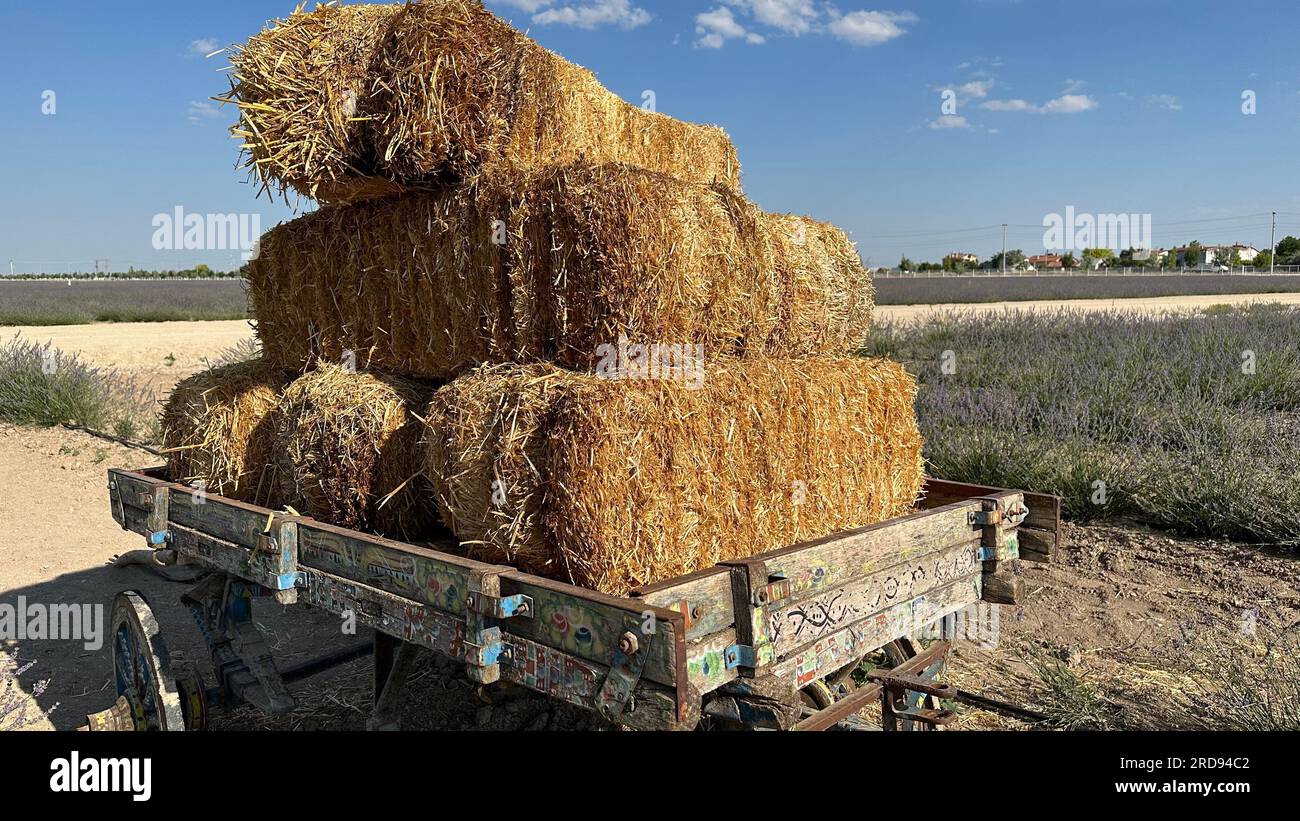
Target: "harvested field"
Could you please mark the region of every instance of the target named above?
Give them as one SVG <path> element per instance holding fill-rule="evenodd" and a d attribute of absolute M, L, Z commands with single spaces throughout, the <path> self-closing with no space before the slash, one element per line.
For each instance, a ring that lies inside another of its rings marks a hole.
<path fill-rule="evenodd" d="M 921 445 L 913 413 L 914 381 L 898 365 L 884 361 L 812 359 L 715 364 L 700 390 L 679 382 L 606 379 L 542 366 L 486 368 L 457 380 L 436 393 L 428 416 L 427 467 L 443 517 L 471 556 L 615 594 L 727 560 L 754 555 L 845 529 L 872 524 L 909 511 L 922 482 Z"/>
<path fill-rule="evenodd" d="M 42 326 L 71 325 L 98 322 L 148 322 L 243 319 L 247 316 L 248 304 L 243 280 L 214 279 L 210 280 L 156 280 L 92 281 L 62 280 L 0 281 L 0 326 Z"/>
<path fill-rule="evenodd" d="M 265 237 L 249 275 L 259 335 L 269 359 L 295 369 L 318 358 L 336 361 L 352 350 L 364 367 L 434 379 L 448 379 L 479 363 L 549 361 L 576 369 L 590 369 L 601 359 L 600 348 L 620 341 L 703 345 L 709 358 L 751 354 L 786 356 L 852 353 L 866 336 L 872 309 L 871 281 L 850 241 L 838 228 L 801 217 L 766 214 L 727 188 L 688 184 L 643 170 L 615 165 L 564 169 L 535 177 L 519 192 L 486 186 L 438 195 L 413 195 L 344 207 L 329 207 L 274 229 Z"/>
<path fill-rule="evenodd" d="M 351 202 L 417 188 L 441 187 L 585 161 L 627 163 L 696 182 L 739 187 L 739 167 L 734 146 L 719 128 L 686 123 L 631 105 L 604 88 L 591 73 L 552 54 L 483 8 L 477 0 L 444 0 L 438 3 L 326 6 L 279 21 L 234 51 L 231 97 L 240 107 L 240 123 L 232 132 L 244 140 L 248 166 L 267 189 L 295 192 L 321 202 Z"/>
<path fill-rule="evenodd" d="M 1011 301 L 1098 299 L 1128 299 L 1199 295 L 1238 295 L 1300 292 L 1300 275 L 1238 275 L 1216 274 L 1154 275 L 1108 275 L 1085 276 L 961 276 L 900 278 L 878 277 L 875 282 L 879 305 L 922 305 L 952 303 L 986 303 Z"/>

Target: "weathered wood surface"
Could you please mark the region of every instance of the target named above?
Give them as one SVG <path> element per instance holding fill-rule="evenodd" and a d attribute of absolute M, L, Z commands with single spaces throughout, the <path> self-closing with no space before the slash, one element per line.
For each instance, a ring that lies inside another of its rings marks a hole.
<path fill-rule="evenodd" d="M 964 544 L 900 561 L 849 584 L 794 603 L 769 608 L 767 616 L 767 636 L 774 644 L 775 654 L 779 657 L 899 603 L 908 601 L 959 579 L 981 571 L 980 544 L 977 539 Z"/>
<path fill-rule="evenodd" d="M 525 619 L 510 619 L 502 624 L 505 632 L 567 652 L 587 660 L 607 665 L 612 661 L 623 633 L 628 632 L 629 618 L 636 624 L 643 635 L 654 635 L 642 675 L 651 681 L 671 686 L 686 683 L 684 617 L 680 612 L 656 607 L 635 599 L 615 597 L 514 571 L 501 575 L 502 596 L 527 595 L 534 601 L 533 617 Z"/>
<path fill-rule="evenodd" d="M 980 600 L 983 574 L 977 573 L 906 602 L 902 602 L 807 645 L 775 663 L 772 669 L 774 675 L 788 677 L 800 688 L 839 669 L 900 636 L 906 635 Z"/>
<path fill-rule="evenodd" d="M 992 604 L 1014 605 L 1020 603 L 1024 598 L 1024 582 L 1019 572 L 1018 562 L 1010 561 L 1008 562 L 990 562 L 985 565 L 982 582 L 983 588 L 982 600 Z"/>
<path fill-rule="evenodd" d="M 968 542 L 982 534 L 980 528 L 971 523 L 970 515 L 982 509 L 978 500 L 963 502 L 915 514 L 765 554 L 734 564 L 748 566 L 753 584 L 761 585 L 774 576 L 783 577 L 789 584 L 789 601 L 855 581 L 900 561 Z"/>
<path fill-rule="evenodd" d="M 652 606 L 681 612 L 687 616 L 686 637 L 691 642 L 732 626 L 735 620 L 731 597 L 731 578 L 727 568 L 713 567 L 658 584 L 644 587 L 634 591 L 633 596 Z"/>
<path fill-rule="evenodd" d="M 736 671 L 726 669 L 725 650 L 737 642 L 735 629 L 729 628 L 689 644 L 686 649 L 687 673 L 691 686 L 701 693 L 708 693 L 736 679 L 737 675 Z"/>
<path fill-rule="evenodd" d="M 456 615 L 465 616 L 471 578 L 475 573 L 506 572 L 509 568 L 484 564 L 434 550 L 384 539 L 309 520 L 301 523 L 299 529 L 299 562 L 306 567 L 312 567 L 427 604 Z"/>
<path fill-rule="evenodd" d="M 925 508 L 930 509 L 973 498 L 1008 493 L 1021 493 L 1030 512 L 1023 524 L 1027 527 L 1041 529 L 1056 533 L 1060 528 L 1061 498 L 1052 495 L 1019 491 L 930 478 L 926 480 L 924 490 L 925 496 L 921 504 Z"/>
<path fill-rule="evenodd" d="M 516 635 L 507 635 L 504 639 L 507 650 L 502 662 L 502 679 L 581 707 L 596 710 L 602 685 L 609 674 L 608 666 L 588 661 L 571 654 Z M 617 722 L 632 729 L 647 730 L 690 730 L 699 722 L 699 694 L 687 686 L 684 697 L 680 697 L 677 690 L 643 680 L 637 686 L 633 695 L 633 709 L 619 717 Z"/>

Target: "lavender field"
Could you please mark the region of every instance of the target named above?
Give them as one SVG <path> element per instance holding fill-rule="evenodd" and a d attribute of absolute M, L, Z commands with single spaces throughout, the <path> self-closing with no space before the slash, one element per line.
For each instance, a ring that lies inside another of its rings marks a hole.
<path fill-rule="evenodd" d="M 1300 309 L 1272 305 L 1153 317 L 1114 313 L 1005 313 L 975 316 L 958 312 L 912 325 L 884 324 L 876 329 L 864 352 L 901 359 L 922 383 L 918 406 L 931 473 L 943 478 L 1061 494 L 1070 517 L 1084 519 L 1126 516 L 1182 532 L 1264 543 L 1300 545 L 1300 334 Z"/>
<path fill-rule="evenodd" d="M 65 325 L 98 322 L 145 322 L 243 319 L 248 313 L 243 280 L 213 279 L 209 280 L 102 280 L 0 281 L 0 326 L 33 325 Z"/>
<path fill-rule="evenodd" d="M 876 277 L 875 282 L 878 305 L 899 305 L 1081 299 L 1110 299 L 1198 295 L 1214 295 L 1300 292 L 1300 275 L 1249 275 L 1187 274 L 1183 275 L 1032 276 L 987 277 L 953 276 L 926 278 L 896 278 Z"/>

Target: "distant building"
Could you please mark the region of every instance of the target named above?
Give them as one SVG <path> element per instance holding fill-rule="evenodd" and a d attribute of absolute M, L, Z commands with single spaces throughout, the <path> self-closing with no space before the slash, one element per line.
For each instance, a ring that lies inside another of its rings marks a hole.
<path fill-rule="evenodd" d="M 962 252 L 954 252 L 944 257 L 944 262 L 945 266 L 953 267 L 957 265 L 972 266 L 976 266 L 980 263 L 977 254 Z"/>
<path fill-rule="evenodd" d="M 1064 269 L 1063 260 L 1061 255 L 1053 254 L 1041 254 L 1028 257 L 1027 263 L 1036 270 L 1055 270 Z"/>
<path fill-rule="evenodd" d="M 1235 253 L 1242 263 L 1247 265 L 1253 262 L 1259 254 L 1260 250 L 1252 246 L 1238 243 L 1231 246 L 1231 250 Z"/>

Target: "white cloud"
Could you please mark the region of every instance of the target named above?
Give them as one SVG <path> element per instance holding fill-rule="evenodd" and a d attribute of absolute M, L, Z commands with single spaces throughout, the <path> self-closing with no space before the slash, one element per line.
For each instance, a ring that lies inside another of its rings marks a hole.
<path fill-rule="evenodd" d="M 696 42 L 696 47 L 719 49 L 730 39 L 740 39 L 752 44 L 760 44 L 766 41 L 763 36 L 748 30 L 736 20 L 730 8 L 721 6 L 710 11 L 699 14 L 696 18 L 696 32 L 699 36 Z"/>
<path fill-rule="evenodd" d="M 1088 84 L 1084 81 L 1073 79 L 1066 79 L 1062 94 L 1075 94 Z"/>
<path fill-rule="evenodd" d="M 698 39 L 695 44 L 702 47 L 720 48 L 729 40 L 742 40 L 752 43 L 766 42 L 766 36 L 754 30 L 756 26 L 766 28 L 781 34 L 800 36 L 806 34 L 828 34 L 855 45 L 872 46 L 887 42 L 907 33 L 907 27 L 920 19 L 912 12 L 878 11 L 854 11 L 843 15 L 833 4 L 816 0 L 719 0 L 723 5 L 696 17 Z M 727 34 L 738 30 L 745 34 Z M 520 2 L 532 2 L 536 0 L 516 0 Z"/>
<path fill-rule="evenodd" d="M 962 102 L 986 98 L 994 85 L 994 81 L 990 79 L 984 80 L 976 80 L 965 83 L 959 86 L 955 89 L 958 100 Z"/>
<path fill-rule="evenodd" d="M 811 32 L 820 20 L 821 13 L 812 0 L 723 0 L 728 5 L 741 9 L 754 17 L 758 22 L 790 34 L 798 35 Z"/>
<path fill-rule="evenodd" d="M 905 26 L 918 22 L 917 16 L 909 12 L 855 11 L 833 20 L 829 28 L 833 35 L 854 45 L 869 46 L 879 45 L 906 34 Z"/>
<path fill-rule="evenodd" d="M 219 47 L 218 42 L 215 38 L 202 38 L 191 41 L 188 47 L 188 51 L 192 54 L 200 56 L 206 56 L 218 50 Z"/>
<path fill-rule="evenodd" d="M 218 107 L 207 101 L 191 101 L 187 110 L 187 120 L 192 124 L 199 124 L 205 120 L 221 117 L 222 113 Z"/>
<path fill-rule="evenodd" d="M 1097 107 L 1096 101 L 1088 95 L 1066 94 L 1047 102 L 1041 109 L 1047 113 L 1077 113 L 1090 110 Z"/>
<path fill-rule="evenodd" d="M 1183 107 L 1178 97 L 1167 94 L 1159 94 L 1148 97 L 1148 103 L 1153 106 L 1173 111 L 1181 111 Z"/>
<path fill-rule="evenodd" d="M 1001 112 L 1019 112 L 1026 111 L 1038 113 L 1059 113 L 1064 114 L 1084 112 L 1096 108 L 1099 104 L 1089 95 L 1065 94 L 1049 101 L 1041 106 L 1022 99 L 987 100 L 979 105 L 982 109 Z"/>
<path fill-rule="evenodd" d="M 531 15 L 531 21 L 539 25 L 556 24 L 591 30 L 604 26 L 615 26 L 626 29 L 632 29 L 649 23 L 652 18 L 649 12 L 635 5 L 629 0 L 587 0 L 583 2 L 555 4 L 555 0 L 488 0 L 495 4 L 513 7 Z"/>
<path fill-rule="evenodd" d="M 954 115 L 944 115 L 929 123 L 928 127 L 932 129 L 967 129 L 972 127 L 965 117 Z"/>

